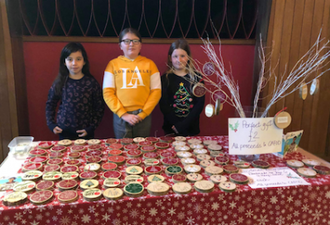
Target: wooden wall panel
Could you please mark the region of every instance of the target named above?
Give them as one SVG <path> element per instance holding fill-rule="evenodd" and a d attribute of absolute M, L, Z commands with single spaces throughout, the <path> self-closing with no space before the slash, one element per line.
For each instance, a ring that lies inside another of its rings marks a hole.
<path fill-rule="evenodd" d="M 0 163 L 7 156 L 8 150 L 7 144 L 11 141 L 13 137 L 17 136 L 18 132 L 17 119 L 16 108 L 15 89 L 13 68 L 11 46 L 11 42 L 7 17 L 6 6 L 4 1 L 0 1 L 0 107 L 1 105 L 0 114 Z"/>
<path fill-rule="evenodd" d="M 294 1 L 290 0 L 274 0 L 272 3 L 271 21 L 269 21 L 269 29 L 268 33 L 267 46 L 272 46 L 272 59 L 266 69 L 277 67 L 274 71 L 278 78 L 285 78 L 299 59 L 308 51 L 315 42 L 317 38 L 321 28 L 323 28 L 322 36 L 326 39 L 330 39 L 329 28 L 329 18 L 330 0 L 298 0 Z M 304 130 L 300 146 L 313 153 L 327 159 L 329 140 L 330 135 L 328 132 L 329 128 L 330 106 L 329 102 L 330 96 L 330 73 L 329 72 L 320 79 L 321 83 L 319 92 L 312 96 L 308 95 L 307 99 L 304 102 L 299 96 L 299 90 L 275 104 L 269 112 L 269 116 L 272 116 L 284 107 L 288 107 L 286 111 L 290 113 L 293 119 L 291 124 L 284 132 L 294 131 L 302 129 Z M 270 95 L 273 90 L 274 83 L 270 82 L 268 87 L 265 91 L 264 96 Z M 312 80 L 320 71 L 312 74 L 311 78 L 306 81 Z M 267 104 L 269 97 L 262 102 L 263 106 Z M 284 70 L 286 72 L 283 76 Z"/>

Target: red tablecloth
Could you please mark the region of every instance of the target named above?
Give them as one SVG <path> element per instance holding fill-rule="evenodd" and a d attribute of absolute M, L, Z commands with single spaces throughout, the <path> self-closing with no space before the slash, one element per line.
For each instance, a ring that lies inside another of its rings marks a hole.
<path fill-rule="evenodd" d="M 223 192 L 216 186 L 213 192 L 206 194 L 202 194 L 196 191 L 183 195 L 176 194 L 171 190 L 167 195 L 159 197 L 149 195 L 145 189 L 143 196 L 138 198 L 130 198 L 126 196 L 116 201 L 111 201 L 104 199 L 94 202 L 86 202 L 81 195 L 78 201 L 67 204 L 60 203 L 56 197 L 60 191 L 54 189 L 54 199 L 46 205 L 36 206 L 30 203 L 15 207 L 6 207 L 0 203 L 0 224 L 18 225 L 22 224 L 45 225 L 43 224 L 62 225 L 93 224 L 143 224 L 147 225 L 156 224 L 166 225 L 171 224 L 186 224 L 191 225 L 195 224 L 248 225 L 254 225 L 258 224 L 265 225 L 271 224 L 286 225 L 295 225 L 330 224 L 330 175 L 317 175 L 317 178 L 304 178 L 312 185 L 306 186 L 294 186 L 279 188 L 272 188 L 252 189 L 247 185 L 238 185 L 237 190 L 231 193 Z M 286 166 L 285 162 L 272 154 L 260 155 L 261 160 L 268 161 L 274 167 L 281 167 Z M 208 139 L 216 140 L 224 146 L 225 153 L 228 149 L 228 138 L 223 136 L 214 136 L 210 137 L 196 137 L 202 140 Z M 286 159 L 301 159 L 305 157 L 296 152 L 289 155 Z M 122 182 L 124 182 L 125 166 L 121 166 L 119 170 L 123 173 Z M 167 183 L 172 184 L 170 177 L 163 173 Z M 238 156 L 230 156 L 230 160 L 236 160 Z M 208 179 L 209 175 L 203 174 L 204 179 Z M 148 181 L 144 181 L 144 186 L 148 185 Z M 80 170 L 84 169 L 82 164 Z M 99 178 L 101 184 L 103 179 Z M 143 175 L 146 180 L 147 176 Z"/>

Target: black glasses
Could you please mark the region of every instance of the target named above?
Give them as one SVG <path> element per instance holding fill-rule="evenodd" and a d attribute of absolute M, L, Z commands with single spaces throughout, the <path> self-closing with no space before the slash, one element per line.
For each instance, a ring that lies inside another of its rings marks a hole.
<path fill-rule="evenodd" d="M 138 45 L 140 42 L 140 40 L 134 39 L 135 40 L 126 39 L 121 41 L 122 42 L 126 45 L 130 45 L 130 43 L 133 43 L 133 45 Z"/>

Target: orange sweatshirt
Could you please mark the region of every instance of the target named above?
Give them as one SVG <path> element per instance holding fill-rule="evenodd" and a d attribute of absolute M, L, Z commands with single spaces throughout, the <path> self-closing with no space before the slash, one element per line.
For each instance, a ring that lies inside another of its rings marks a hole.
<path fill-rule="evenodd" d="M 128 111 L 132 111 L 142 109 L 142 112 L 138 114 L 142 119 L 150 115 L 160 99 L 161 95 L 161 87 L 160 74 L 154 62 L 146 57 L 140 56 L 133 60 L 131 60 L 123 56 L 119 56 L 119 57 L 110 61 L 105 70 L 103 84 L 103 96 L 106 103 L 111 110 L 120 117 Z"/>

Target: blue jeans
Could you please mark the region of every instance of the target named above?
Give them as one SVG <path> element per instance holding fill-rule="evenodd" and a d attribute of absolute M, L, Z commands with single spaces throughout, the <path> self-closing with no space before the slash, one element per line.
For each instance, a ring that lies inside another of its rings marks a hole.
<path fill-rule="evenodd" d="M 144 120 L 132 126 L 127 122 L 120 118 L 115 114 L 113 114 L 113 125 L 115 136 L 118 139 L 125 138 L 144 137 L 148 137 L 150 136 L 151 124 L 151 115 L 147 116 Z M 133 111 L 127 113 L 136 115 L 140 113 L 142 111 L 141 109 Z"/>

